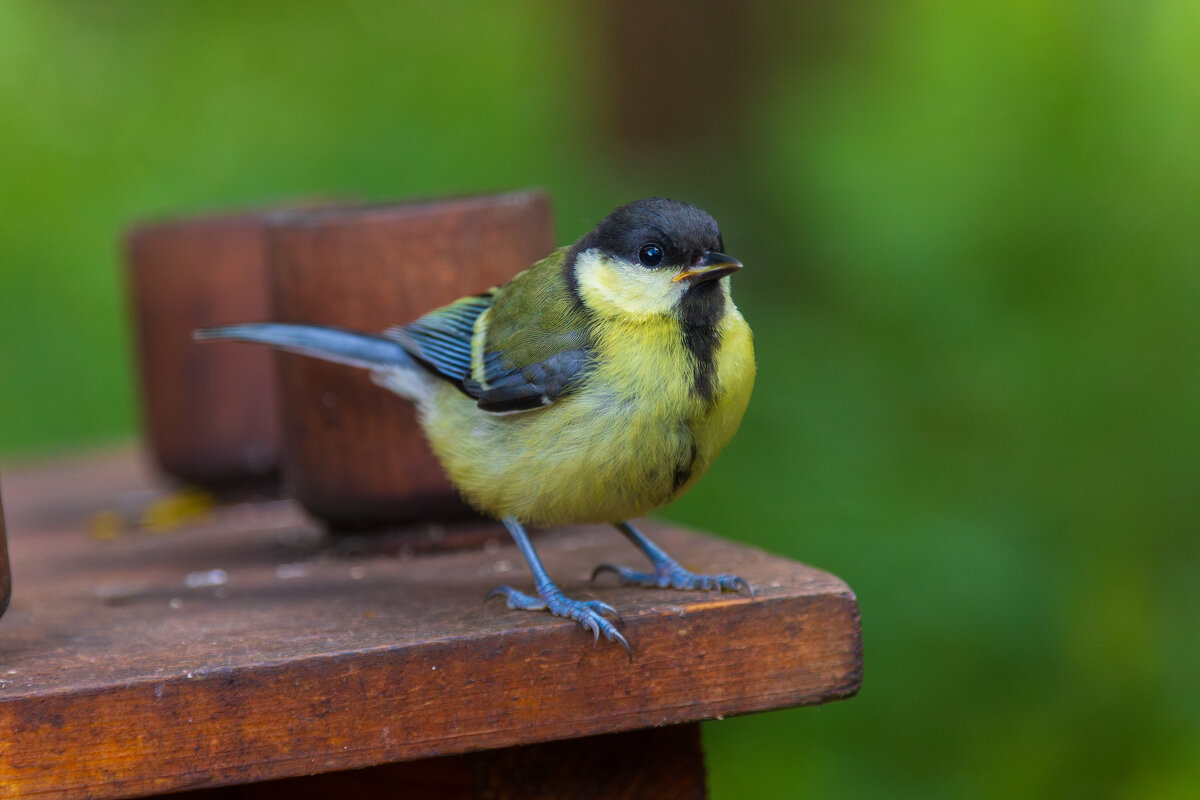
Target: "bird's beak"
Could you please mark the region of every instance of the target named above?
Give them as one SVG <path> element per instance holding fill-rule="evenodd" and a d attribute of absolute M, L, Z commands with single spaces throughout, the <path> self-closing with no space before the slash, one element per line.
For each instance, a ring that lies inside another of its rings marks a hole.
<path fill-rule="evenodd" d="M 687 281 L 693 285 L 721 278 L 731 274 L 742 268 L 742 263 L 724 253 L 713 251 L 707 251 L 704 256 L 697 264 L 673 278 L 673 282 Z"/>

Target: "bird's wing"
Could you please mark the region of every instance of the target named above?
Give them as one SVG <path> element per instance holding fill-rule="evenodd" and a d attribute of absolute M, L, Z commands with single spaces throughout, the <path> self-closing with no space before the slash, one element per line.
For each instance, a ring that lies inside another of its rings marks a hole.
<path fill-rule="evenodd" d="M 389 329 L 382 335 L 396 341 L 420 363 L 466 390 L 464 384 L 472 376 L 472 343 L 475 325 L 480 315 L 492 306 L 495 289 L 482 294 L 466 297 L 429 313 L 410 324 Z"/>
<path fill-rule="evenodd" d="M 575 389 L 592 365 L 587 317 L 566 285 L 562 270 L 566 251 L 561 250 L 524 271 L 503 287 L 463 299 L 430 313 L 407 326 L 390 329 L 384 335 L 399 342 L 416 359 L 449 380 L 476 401 L 481 410 L 496 413 L 513 413 L 548 406 Z"/>

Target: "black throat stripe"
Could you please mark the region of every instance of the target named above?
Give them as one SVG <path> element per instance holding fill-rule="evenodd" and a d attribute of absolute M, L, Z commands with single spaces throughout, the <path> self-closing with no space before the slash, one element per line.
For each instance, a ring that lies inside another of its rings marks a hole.
<path fill-rule="evenodd" d="M 707 402 L 713 401 L 717 388 L 716 359 L 721 343 L 717 326 L 725 314 L 726 300 L 719 281 L 711 281 L 690 288 L 680 303 L 680 319 L 683 335 L 683 343 L 693 359 L 693 393 Z"/>

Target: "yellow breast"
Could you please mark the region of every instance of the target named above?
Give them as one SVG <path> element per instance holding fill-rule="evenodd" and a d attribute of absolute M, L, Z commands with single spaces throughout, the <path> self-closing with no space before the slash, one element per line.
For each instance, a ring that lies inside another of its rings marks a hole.
<path fill-rule="evenodd" d="M 721 343 L 716 356 L 716 388 L 710 399 L 696 395 L 691 366 L 678 323 L 668 317 L 624 323 L 608 321 L 594 329 L 596 364 L 581 389 L 546 408 L 518 414 L 496 415 L 480 411 L 471 399 L 447 384 L 421 412 L 428 439 L 452 481 L 472 504 L 495 517 L 511 516 L 534 525 L 621 521 L 643 515 L 666 504 L 690 487 L 704 472 L 737 429 L 748 402 L 755 374 L 751 333 L 744 320 L 731 303 L 719 326 Z"/>

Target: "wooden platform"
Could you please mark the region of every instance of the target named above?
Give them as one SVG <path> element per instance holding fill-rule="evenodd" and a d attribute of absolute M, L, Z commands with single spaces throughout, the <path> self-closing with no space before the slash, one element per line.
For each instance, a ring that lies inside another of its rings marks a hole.
<path fill-rule="evenodd" d="M 550 532 L 534 539 L 550 573 L 569 595 L 598 597 L 620 610 L 633 651 L 632 664 L 621 647 L 592 638 L 574 623 L 482 600 L 489 589 L 503 583 L 529 589 L 529 572 L 501 527 L 481 522 L 448 529 L 426 525 L 394 551 L 367 538 L 332 540 L 287 501 L 239 502 L 210 509 L 155 484 L 135 450 L 126 450 L 7 472 L 1 478 L 14 582 L 12 604 L 0 629 L 0 797 L 121 797 L 243 783 L 676 724 L 845 698 L 857 692 L 862 674 L 857 602 L 849 588 L 834 576 L 742 545 L 647 522 L 644 530 L 689 568 L 740 573 L 753 584 L 758 597 L 623 588 L 589 581 L 592 568 L 602 562 L 639 564 L 640 555 L 610 527 L 584 527 Z M 474 541 L 471 550 L 413 555 L 449 540 Z M 161 532 L 137 523 L 149 509 Z"/>

